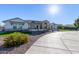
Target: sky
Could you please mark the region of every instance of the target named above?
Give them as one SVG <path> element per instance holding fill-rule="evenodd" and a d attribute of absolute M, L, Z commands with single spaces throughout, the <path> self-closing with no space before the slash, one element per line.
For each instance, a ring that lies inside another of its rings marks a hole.
<path fill-rule="evenodd" d="M 60 5 L 56 4 L 58 5 L 48 4 L 0 4 L 0 22 L 2 22 L 2 21 L 17 17 L 21 18 L 25 20 L 42 20 L 40 21 L 45 20 L 47 20 L 51 22 L 51 23 L 55 22 L 53 23 L 60 24 L 73 24 L 76 18 L 79 17 L 79 5 L 77 4 L 58 4 Z"/>

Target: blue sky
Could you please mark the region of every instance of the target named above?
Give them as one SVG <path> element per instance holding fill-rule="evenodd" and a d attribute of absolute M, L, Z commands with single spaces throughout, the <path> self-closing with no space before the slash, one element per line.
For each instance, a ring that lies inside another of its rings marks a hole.
<path fill-rule="evenodd" d="M 0 21 L 6 20 L 12 18 L 19 17 L 25 20 L 49 20 L 50 22 L 54 22 L 58 24 L 73 24 L 75 19 L 78 17 L 79 17 L 79 5 L 75 4 L 69 4 L 71 5 L 66 4 L 62 5 L 64 4 L 57 5 L 59 10 L 58 13 L 54 14 L 49 11 L 51 5 L 53 8 L 53 5 L 47 4 L 3 4 L 1 5 L 0 3 Z"/>

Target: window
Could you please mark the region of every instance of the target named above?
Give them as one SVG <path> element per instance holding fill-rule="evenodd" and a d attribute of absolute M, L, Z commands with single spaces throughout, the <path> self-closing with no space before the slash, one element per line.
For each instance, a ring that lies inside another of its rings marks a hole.
<path fill-rule="evenodd" d="M 36 28 L 38 29 L 38 24 Z"/>
<path fill-rule="evenodd" d="M 22 30 L 22 26 L 21 27 L 20 25 L 19 30 Z"/>
<path fill-rule="evenodd" d="M 24 25 L 24 23 L 21 24 Z"/>
<path fill-rule="evenodd" d="M 42 23 L 40 26 L 40 29 L 42 29 Z"/>
<path fill-rule="evenodd" d="M 9 23 L 12 25 L 13 25 L 13 23 Z"/>
<path fill-rule="evenodd" d="M 17 26 L 13 26 L 13 29 L 16 30 L 17 28 Z"/>
<path fill-rule="evenodd" d="M 43 28 L 47 29 L 47 23 L 45 23 L 45 27 Z"/>

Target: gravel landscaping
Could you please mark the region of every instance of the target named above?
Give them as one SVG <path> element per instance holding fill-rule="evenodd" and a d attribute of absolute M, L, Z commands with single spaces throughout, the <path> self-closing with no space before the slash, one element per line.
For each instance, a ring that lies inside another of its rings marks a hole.
<path fill-rule="evenodd" d="M 38 38 L 48 33 L 42 33 L 44 34 L 36 35 L 31 35 L 30 37 L 30 41 L 29 42 L 18 47 L 6 48 L 5 49 L 2 45 L 4 41 L 3 42 L 4 38 L 5 37 L 0 36 L 0 54 L 24 54 L 31 46 Z"/>

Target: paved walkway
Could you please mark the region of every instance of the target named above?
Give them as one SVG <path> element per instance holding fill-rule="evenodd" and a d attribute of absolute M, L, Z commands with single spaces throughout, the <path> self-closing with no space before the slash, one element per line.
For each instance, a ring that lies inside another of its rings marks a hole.
<path fill-rule="evenodd" d="M 39 38 L 31 47 L 26 53 L 29 54 L 70 54 L 79 53 L 79 32 L 75 31 L 71 32 L 56 32 L 45 35 Z"/>

